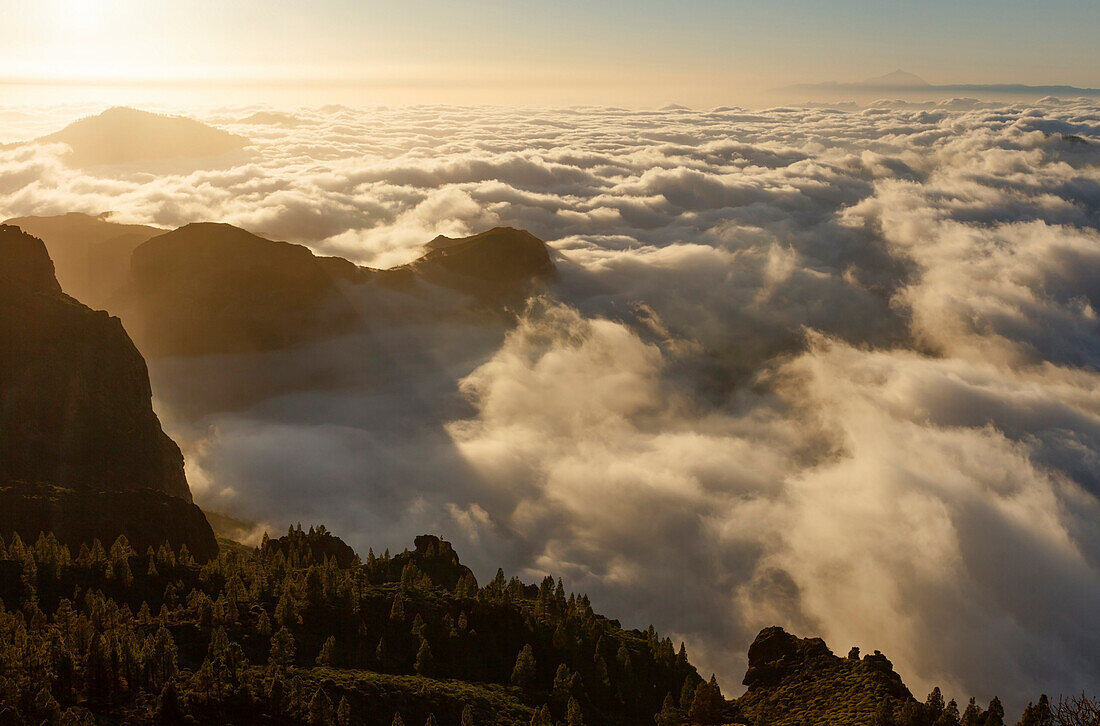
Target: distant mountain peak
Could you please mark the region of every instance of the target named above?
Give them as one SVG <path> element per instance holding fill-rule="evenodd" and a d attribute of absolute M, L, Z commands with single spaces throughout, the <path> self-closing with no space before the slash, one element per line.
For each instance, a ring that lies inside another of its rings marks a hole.
<path fill-rule="evenodd" d="M 41 143 L 64 143 L 70 146 L 68 162 L 79 166 L 92 166 L 169 159 L 194 159 L 217 156 L 240 149 L 249 143 L 248 139 L 227 132 L 186 117 L 160 114 L 120 106 L 107 109 L 98 115 L 86 117 L 73 122 L 59 131 L 36 140 Z"/>
<path fill-rule="evenodd" d="M 903 87 L 930 86 L 928 82 L 916 75 L 900 69 L 898 69 L 890 73 L 884 75 L 871 78 L 862 81 L 860 85 L 870 86 L 893 87 Z"/>

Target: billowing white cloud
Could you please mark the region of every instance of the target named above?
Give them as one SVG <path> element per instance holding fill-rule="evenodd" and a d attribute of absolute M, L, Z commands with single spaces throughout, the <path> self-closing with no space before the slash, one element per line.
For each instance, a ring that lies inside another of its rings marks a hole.
<path fill-rule="evenodd" d="M 435 234 L 460 235 L 500 224 L 529 228 L 552 246 L 560 275 L 513 325 L 463 314 L 461 299 L 347 290 L 366 318 L 363 331 L 308 348 L 249 357 L 153 360 L 150 370 L 166 426 L 185 449 L 199 501 L 267 522 L 321 520 L 357 545 L 401 547 L 419 531 L 439 531 L 485 576 L 499 565 L 530 578 L 552 571 L 629 625 L 654 625 L 685 638 L 694 658 L 734 692 L 755 630 L 772 623 L 824 637 L 835 648 L 881 648 L 917 691 L 941 683 L 956 697 L 1000 695 L 1014 707 L 1043 691 L 1070 692 L 1100 681 L 1100 483 L 1100 108 L 1081 100 L 1007 106 L 956 99 L 935 106 L 882 102 L 865 109 L 793 108 L 642 112 L 607 109 L 522 110 L 493 108 L 299 109 L 265 124 L 255 108 L 217 109 L 202 118 L 253 140 L 246 161 L 212 169 L 67 168 L 55 146 L 0 149 L 0 216 L 116 210 L 121 220 L 167 225 L 214 219 L 381 267 L 406 262 Z M 75 109 L 0 114 L 19 128 L 43 128 L 42 113 L 67 123 Z"/>

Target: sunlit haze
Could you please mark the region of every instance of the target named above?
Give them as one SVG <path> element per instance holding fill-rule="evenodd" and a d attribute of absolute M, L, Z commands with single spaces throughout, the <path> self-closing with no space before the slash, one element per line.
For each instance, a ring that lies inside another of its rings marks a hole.
<path fill-rule="evenodd" d="M 675 3 L 638 0 L 591 3 L 566 0 L 561 2 L 385 0 L 319 0 L 310 4 L 289 0 L 158 2 L 127 0 L 5 0 L 5 42 L 0 49 L 0 79 L 7 82 L 143 84 L 162 92 L 179 84 L 197 86 L 212 99 L 317 101 L 319 84 L 332 97 L 359 103 L 625 104 L 635 106 L 675 102 L 703 106 L 761 101 L 768 89 L 802 82 L 857 81 L 901 67 L 935 83 L 1013 83 L 1100 86 L 1100 64 L 1093 31 L 1100 19 L 1096 2 L 1065 0 L 1038 3 L 1003 0 L 900 2 L 865 0 L 763 2 L 691 0 Z M 108 94 L 117 100 L 148 101 L 139 90 L 117 91 Z M 0 93 L 18 93 L 10 86 L 0 86 Z"/>

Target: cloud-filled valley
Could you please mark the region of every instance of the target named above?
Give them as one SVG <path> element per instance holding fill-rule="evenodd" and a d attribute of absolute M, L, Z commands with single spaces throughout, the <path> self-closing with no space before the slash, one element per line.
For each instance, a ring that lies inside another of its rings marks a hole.
<path fill-rule="evenodd" d="M 1100 108 L 1094 102 L 1048 99 L 1028 105 L 880 103 L 852 112 L 815 108 L 680 110 L 325 107 L 274 114 L 258 108 L 217 108 L 194 117 L 252 141 L 232 158 L 74 168 L 59 144 L 0 147 L 0 217 L 114 211 L 113 220 L 168 227 L 213 220 L 379 268 L 410 262 L 435 235 L 461 236 L 502 224 L 529 230 L 552 247 L 558 275 L 514 317 L 466 314 L 459 293 L 441 291 L 431 305 L 396 291 L 367 295 L 350 285 L 343 291 L 365 322 L 339 337 L 279 351 L 149 360 L 158 413 L 187 456 L 189 479 L 199 504 L 266 523 L 323 522 L 354 545 L 400 545 L 422 530 L 446 535 L 483 580 L 497 563 L 530 579 L 552 572 L 633 627 L 653 624 L 686 640 L 693 659 L 733 690 L 744 671 L 743 652 L 757 630 L 771 624 L 888 654 L 916 691 L 939 684 L 956 697 L 1023 699 L 1082 689 L 1100 678 L 1100 346 Z M 43 135 L 89 110 L 57 107 L 5 111 L 5 140 Z"/>

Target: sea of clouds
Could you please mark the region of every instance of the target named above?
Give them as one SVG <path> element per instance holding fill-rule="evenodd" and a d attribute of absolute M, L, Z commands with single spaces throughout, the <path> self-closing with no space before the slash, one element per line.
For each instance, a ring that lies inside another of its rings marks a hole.
<path fill-rule="evenodd" d="M 326 107 L 250 117 L 256 108 L 220 108 L 193 116 L 253 140 L 246 152 L 229 160 L 78 171 L 65 165 L 59 145 L 0 149 L 0 216 L 115 211 L 115 219 L 173 227 L 196 220 L 223 221 L 378 267 L 409 262 L 435 234 L 463 235 L 501 224 L 526 228 L 552 245 L 560 276 L 511 324 L 435 312 L 429 303 L 347 293 L 364 310 L 364 330 L 308 348 L 246 357 L 152 361 L 159 412 L 187 454 L 190 480 L 200 503 L 268 523 L 323 522 L 359 548 L 403 547 L 423 530 L 447 536 L 484 581 L 499 564 L 530 581 L 550 572 L 630 627 L 650 624 L 687 641 L 691 658 L 736 693 L 747 647 L 759 628 L 776 623 L 802 635 L 821 635 L 836 651 L 881 649 L 919 695 L 936 683 L 954 697 L 999 695 L 1015 708 L 1030 698 L 1094 687 L 1100 674 L 1100 105 L 1047 98 L 1027 105 L 878 103 L 859 111 L 807 108 L 683 110 Z M 0 111 L 8 141 L 53 131 L 88 110 L 59 107 Z"/>

